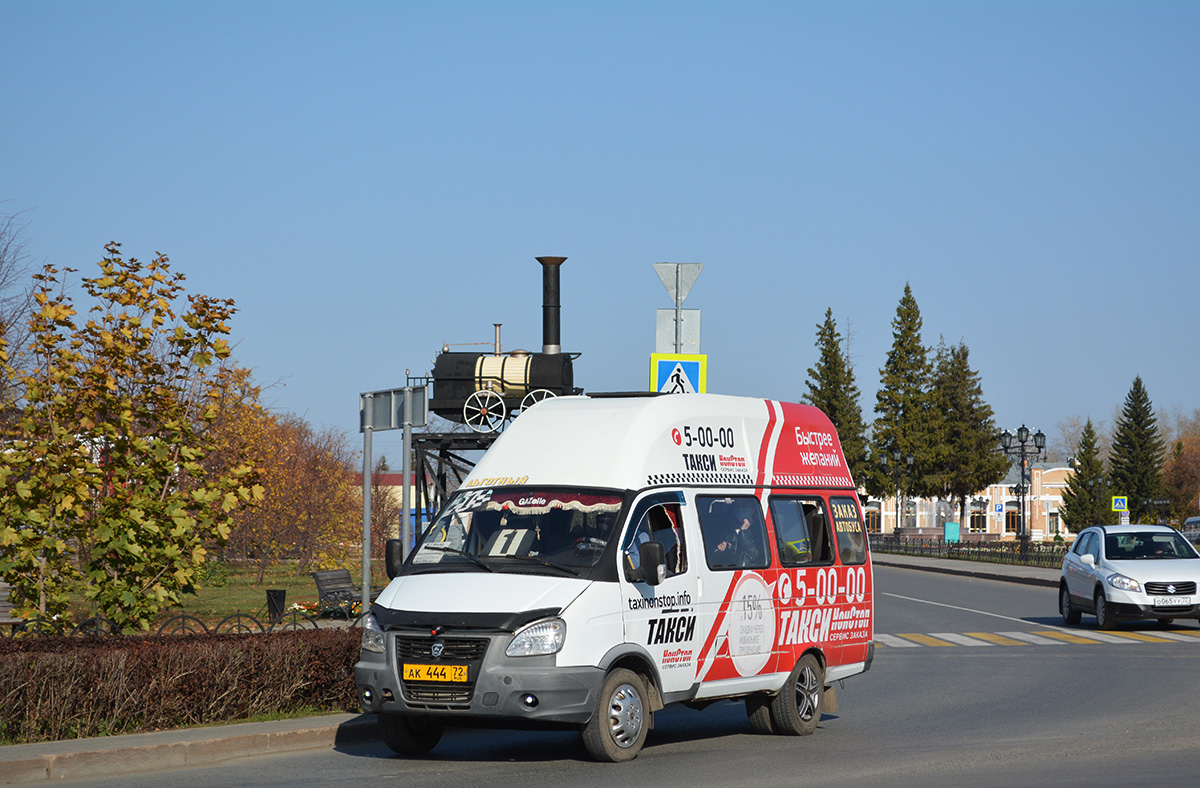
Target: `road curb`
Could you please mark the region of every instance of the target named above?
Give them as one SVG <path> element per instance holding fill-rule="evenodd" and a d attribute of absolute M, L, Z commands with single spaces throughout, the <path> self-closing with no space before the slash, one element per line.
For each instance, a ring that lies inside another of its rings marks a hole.
<path fill-rule="evenodd" d="M 19 785 L 69 779 L 103 778 L 175 768 L 213 765 L 248 756 L 347 746 L 378 739 L 374 715 L 359 715 L 341 715 L 266 723 L 243 723 L 229 726 L 71 741 L 8 746 L 0 749 L 0 785 Z"/>

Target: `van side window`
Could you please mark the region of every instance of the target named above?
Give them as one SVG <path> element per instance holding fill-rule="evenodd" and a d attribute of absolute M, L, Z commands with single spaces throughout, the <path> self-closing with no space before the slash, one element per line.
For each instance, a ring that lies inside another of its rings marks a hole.
<path fill-rule="evenodd" d="M 766 568 L 768 552 L 764 521 L 758 499 L 752 496 L 717 497 L 712 496 L 697 496 L 696 501 L 708 566 L 712 569 Z"/>
<path fill-rule="evenodd" d="M 838 553 L 842 564 L 847 565 L 865 563 L 867 554 L 866 540 L 856 498 L 848 497 L 832 497 L 830 501 L 838 547 Z"/>
<path fill-rule="evenodd" d="M 687 571 L 686 545 L 682 525 L 682 495 L 678 493 L 667 493 L 647 497 L 638 504 L 630 521 L 632 525 L 628 530 L 622 544 L 622 561 L 626 570 L 637 569 L 640 565 L 640 544 L 655 540 L 662 544 L 666 556 L 667 578 Z"/>
<path fill-rule="evenodd" d="M 830 537 L 824 502 L 818 498 L 796 498 L 771 496 L 770 509 L 777 539 L 781 563 L 785 566 L 797 566 L 833 563 L 832 541 Z"/>

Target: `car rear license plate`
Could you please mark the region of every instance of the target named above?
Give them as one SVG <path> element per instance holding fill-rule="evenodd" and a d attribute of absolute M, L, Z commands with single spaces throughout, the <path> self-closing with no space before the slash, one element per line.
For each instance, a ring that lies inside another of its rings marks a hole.
<path fill-rule="evenodd" d="M 1161 596 L 1155 598 L 1153 603 L 1155 607 L 1170 607 L 1189 606 L 1193 604 L 1191 596 Z"/>
<path fill-rule="evenodd" d="M 407 664 L 403 664 L 403 680 L 409 681 L 456 682 L 467 682 L 468 666 L 464 665 Z"/>

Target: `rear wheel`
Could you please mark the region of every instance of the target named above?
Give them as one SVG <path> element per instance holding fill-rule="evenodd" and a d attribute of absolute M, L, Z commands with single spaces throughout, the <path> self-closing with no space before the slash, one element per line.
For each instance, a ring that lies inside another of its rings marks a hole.
<path fill-rule="evenodd" d="M 594 760 L 612 762 L 629 761 L 636 757 L 644 744 L 649 728 L 648 692 L 641 677 L 632 671 L 621 668 L 610 673 L 602 688 L 592 716 L 583 731 L 583 740 L 586 748 Z"/>
<path fill-rule="evenodd" d="M 824 671 L 816 657 L 806 653 L 796 664 L 783 688 L 772 700 L 770 708 L 772 724 L 776 732 L 789 735 L 810 735 L 816 728 L 822 715 L 823 703 Z"/>
<path fill-rule="evenodd" d="M 377 719 L 381 737 L 387 746 L 396 753 L 402 755 L 415 756 L 427 754 L 440 740 L 444 731 L 444 723 L 434 718 L 422 715 L 412 715 L 388 713 L 380 713 Z"/>
<path fill-rule="evenodd" d="M 1097 628 L 1101 630 L 1110 630 L 1114 628 L 1115 624 L 1104 593 L 1103 591 L 1098 591 L 1095 600 L 1095 612 L 1097 623 Z"/>
<path fill-rule="evenodd" d="M 1070 595 L 1067 587 L 1064 584 L 1060 589 L 1060 597 L 1059 602 L 1060 612 L 1064 622 L 1069 625 L 1076 625 L 1080 623 L 1081 617 L 1081 612 L 1075 609 L 1072 604 L 1070 599 Z"/>

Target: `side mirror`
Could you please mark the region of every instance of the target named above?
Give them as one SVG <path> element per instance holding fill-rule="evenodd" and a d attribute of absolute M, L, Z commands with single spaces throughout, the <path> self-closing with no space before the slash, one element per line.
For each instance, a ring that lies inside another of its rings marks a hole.
<path fill-rule="evenodd" d="M 655 586 L 659 584 L 665 579 L 666 569 L 665 551 L 663 545 L 656 541 L 643 542 L 639 547 L 640 579 L 650 585 Z"/>
<path fill-rule="evenodd" d="M 398 539 L 388 539 L 385 545 L 385 560 L 386 572 L 389 579 L 393 579 L 399 574 L 404 562 L 402 541 Z"/>
<path fill-rule="evenodd" d="M 1095 567 L 1095 558 L 1092 554 L 1088 553 L 1081 556 L 1079 561 L 1083 564 L 1091 567 Z"/>

